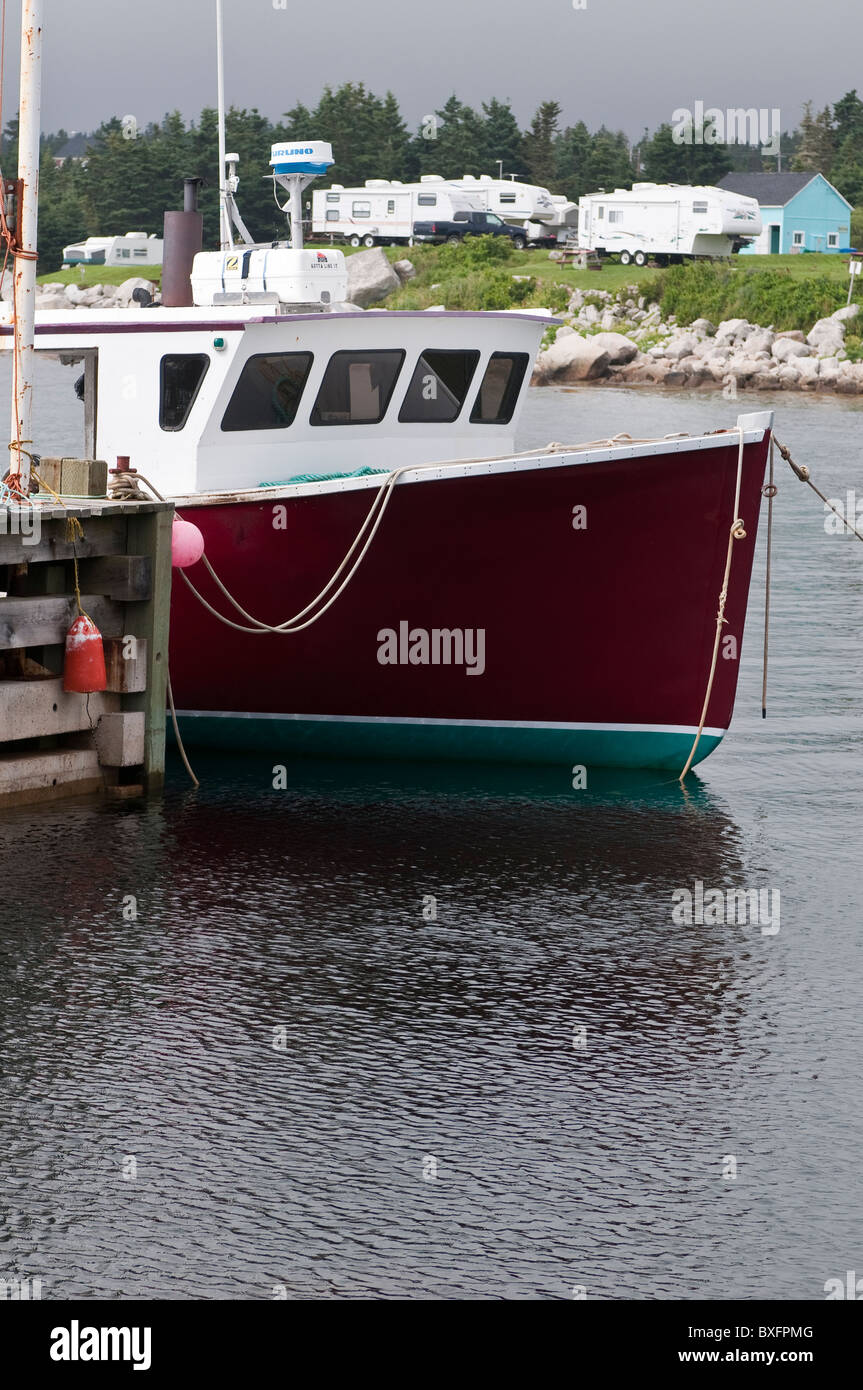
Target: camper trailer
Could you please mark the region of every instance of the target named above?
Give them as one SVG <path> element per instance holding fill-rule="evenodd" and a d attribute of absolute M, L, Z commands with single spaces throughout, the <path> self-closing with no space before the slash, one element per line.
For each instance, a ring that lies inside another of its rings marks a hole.
<path fill-rule="evenodd" d="M 562 195 L 550 195 L 552 214 L 550 218 L 542 221 L 532 219 L 524 223 L 524 229 L 528 238 L 529 245 L 554 247 L 565 244 L 570 239 L 578 239 L 579 206 Z"/>
<path fill-rule="evenodd" d="M 89 237 L 84 242 L 64 247 L 63 266 L 86 265 L 101 265 L 119 267 L 138 265 L 161 265 L 163 256 L 163 241 L 154 235 L 150 236 L 142 232 L 129 232 L 122 236 L 110 237 Z"/>
<path fill-rule="evenodd" d="M 517 182 L 513 179 L 496 179 L 489 175 L 474 176 L 466 174 L 461 178 L 448 180 L 453 186 L 479 200 L 481 204 L 480 210 L 496 213 L 508 223 L 551 222 L 555 219 L 554 199 L 547 189 L 540 186 Z M 431 181 L 427 176 L 424 182 Z"/>
<path fill-rule="evenodd" d="M 582 197 L 579 203 L 578 238 L 580 247 L 618 256 L 622 264 L 644 265 L 650 256 L 663 263 L 688 257 L 727 257 L 742 244 L 760 234 L 762 225 L 759 205 L 755 199 L 713 187 L 635 183 L 630 191 L 619 189 L 609 193 L 601 192 Z"/>
<path fill-rule="evenodd" d="M 483 211 L 484 207 L 479 198 L 463 192 L 442 178 L 434 176 L 412 184 L 379 179 L 367 180 L 363 186 L 350 188 L 335 184 L 328 189 L 315 191 L 312 196 L 312 232 L 315 237 L 329 235 L 348 242 L 353 246 L 370 247 L 381 244 L 411 243 L 414 222 L 430 218 L 451 220 L 457 211 Z"/>

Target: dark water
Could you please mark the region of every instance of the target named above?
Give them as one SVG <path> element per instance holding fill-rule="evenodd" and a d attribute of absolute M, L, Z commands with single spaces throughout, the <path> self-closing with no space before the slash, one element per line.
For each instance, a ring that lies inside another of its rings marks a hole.
<path fill-rule="evenodd" d="M 271 787 L 278 756 L 197 761 L 203 787 L 194 794 L 175 765 L 164 802 L 118 809 L 81 805 L 0 815 L 3 914 L 0 938 L 0 1274 L 43 1279 L 43 1298 L 271 1298 L 278 1285 L 291 1297 L 568 1298 L 582 1285 L 590 1298 L 824 1298 L 824 1281 L 863 1267 L 861 1058 L 863 766 L 863 546 L 825 531 L 820 503 L 782 466 L 777 512 L 769 720 L 759 718 L 763 553 L 758 562 L 732 733 L 681 793 L 673 778 L 592 773 L 588 790 L 574 792 L 562 772 L 294 764 L 284 791 Z M 738 407 L 715 397 L 596 390 L 532 393 L 520 444 L 732 424 Z M 830 496 L 863 485 L 859 408 L 854 402 L 742 396 L 741 411 L 777 406 L 778 431 Z M 781 927 L 673 924 L 671 893 L 694 883 L 780 891 Z"/>

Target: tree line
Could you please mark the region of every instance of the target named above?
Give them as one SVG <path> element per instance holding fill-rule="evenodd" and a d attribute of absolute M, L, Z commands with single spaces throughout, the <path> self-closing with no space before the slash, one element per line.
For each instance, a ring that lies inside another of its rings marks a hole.
<path fill-rule="evenodd" d="M 251 233 L 261 241 L 284 238 L 285 224 L 268 178 L 270 145 L 279 140 L 316 138 L 331 141 L 335 155 L 332 180 L 351 187 L 373 177 L 414 181 L 428 172 L 452 178 L 467 174 L 512 174 L 574 200 L 600 188 L 629 187 L 635 180 L 712 184 L 734 169 L 775 169 L 776 159 L 762 157 L 757 145 L 678 144 L 670 122 L 632 143 L 623 131 L 600 127 L 592 132 L 582 120 L 566 126 L 560 102 L 541 102 L 526 130 L 521 128 L 508 102 L 494 97 L 475 109 L 453 95 L 411 132 L 391 91 L 378 97 L 359 81 L 336 87 L 326 86 L 314 108 L 297 104 L 275 123 L 256 109 L 231 108 L 227 115 L 228 148 L 240 154 L 240 206 Z M 90 135 L 85 158 L 57 164 L 55 157 L 70 138 L 65 130 L 42 137 L 39 270 L 51 271 L 61 263 L 63 246 L 91 235 L 109 235 L 134 230 L 160 234 L 164 210 L 181 206 L 183 177 L 201 176 L 205 245 L 218 243 L 217 113 L 208 107 L 192 122 L 175 111 L 141 129 L 115 116 Z M 807 102 L 798 129 L 784 133 L 781 144 L 783 167 L 823 172 L 854 205 L 863 203 L 863 103 L 854 90 L 817 114 Z M 0 161 L 4 174 L 13 174 L 17 159 L 17 120 L 11 121 L 1 135 Z"/>

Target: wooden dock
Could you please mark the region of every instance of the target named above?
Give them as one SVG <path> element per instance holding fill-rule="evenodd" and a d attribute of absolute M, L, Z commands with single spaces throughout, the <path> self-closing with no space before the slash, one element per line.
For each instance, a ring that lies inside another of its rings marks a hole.
<path fill-rule="evenodd" d="M 164 781 L 166 697 L 171 579 L 172 505 L 159 502 L 121 502 L 90 497 L 43 505 L 40 496 L 31 509 L 0 507 L 0 806 L 94 793 L 123 798 L 159 791 Z M 85 695 L 63 692 L 64 637 L 77 615 L 74 558 L 77 562 L 82 606 L 103 635 L 108 683 L 105 693 Z M 70 540 L 68 521 L 74 516 L 84 532 Z"/>

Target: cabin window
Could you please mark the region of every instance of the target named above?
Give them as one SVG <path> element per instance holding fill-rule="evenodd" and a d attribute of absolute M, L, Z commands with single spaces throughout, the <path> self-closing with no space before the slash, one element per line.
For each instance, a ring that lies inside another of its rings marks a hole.
<path fill-rule="evenodd" d="M 692 212 L 695 214 L 706 214 L 708 211 L 708 203 L 705 201 L 695 201 L 692 205 Z"/>
<path fill-rule="evenodd" d="M 395 213 L 395 199 L 391 199 L 387 201 L 387 214 L 391 215 Z"/>
<path fill-rule="evenodd" d="M 623 221 L 623 210 L 609 210 L 608 221 L 610 223 L 619 223 Z"/>
<path fill-rule="evenodd" d="M 605 211 L 604 206 L 599 206 L 597 209 L 597 220 L 603 220 Z"/>
<path fill-rule="evenodd" d="M 472 423 L 497 424 L 507 424 L 512 419 L 519 394 L 529 362 L 528 353 L 493 353 L 490 359 L 470 418 Z"/>
<path fill-rule="evenodd" d="M 516 193 L 510 193 L 508 192 L 499 194 L 499 200 L 501 204 L 516 204 Z"/>
<path fill-rule="evenodd" d="M 450 423 L 458 417 L 466 399 L 480 355 L 478 351 L 425 350 L 419 359 L 399 413 L 399 421 L 410 423 Z"/>
<path fill-rule="evenodd" d="M 334 353 L 327 367 L 310 419 L 313 426 L 372 424 L 379 423 L 386 413 L 405 355 L 403 350 L 370 350 L 366 351 L 341 351 Z"/>
<path fill-rule="evenodd" d="M 427 206 L 435 206 L 437 201 L 436 194 L 432 193 L 421 193 L 417 195 L 417 201 L 418 205 Z"/>
<path fill-rule="evenodd" d="M 468 221 L 469 215 L 467 211 L 458 211 L 454 213 L 453 220 L 454 222 Z"/>
<path fill-rule="evenodd" d="M 352 207 L 352 214 L 354 218 L 367 218 L 371 216 L 371 206 L 370 202 L 364 201 L 354 201 Z"/>
<path fill-rule="evenodd" d="M 827 244 L 829 249 L 838 249 L 839 245 L 839 237 L 838 233 L 829 233 L 827 237 Z"/>
<path fill-rule="evenodd" d="M 802 231 L 794 231 L 792 244 L 795 246 L 803 246 L 805 239 L 805 233 Z"/>
<path fill-rule="evenodd" d="M 325 220 L 328 221 L 340 221 L 340 210 L 328 208 L 326 211 Z"/>
<path fill-rule="evenodd" d="M 326 193 L 326 202 L 329 204 L 338 204 L 340 200 L 340 193 Z"/>
<path fill-rule="evenodd" d="M 162 357 L 160 365 L 160 404 L 159 419 L 160 427 L 166 431 L 179 431 L 184 427 L 210 364 L 210 358 L 204 354 L 171 354 Z"/>
<path fill-rule="evenodd" d="M 293 423 L 313 360 L 313 354 L 300 352 L 279 354 L 255 354 L 244 364 L 240 377 L 224 415 L 221 426 L 222 431 L 244 431 L 285 428 Z"/>

